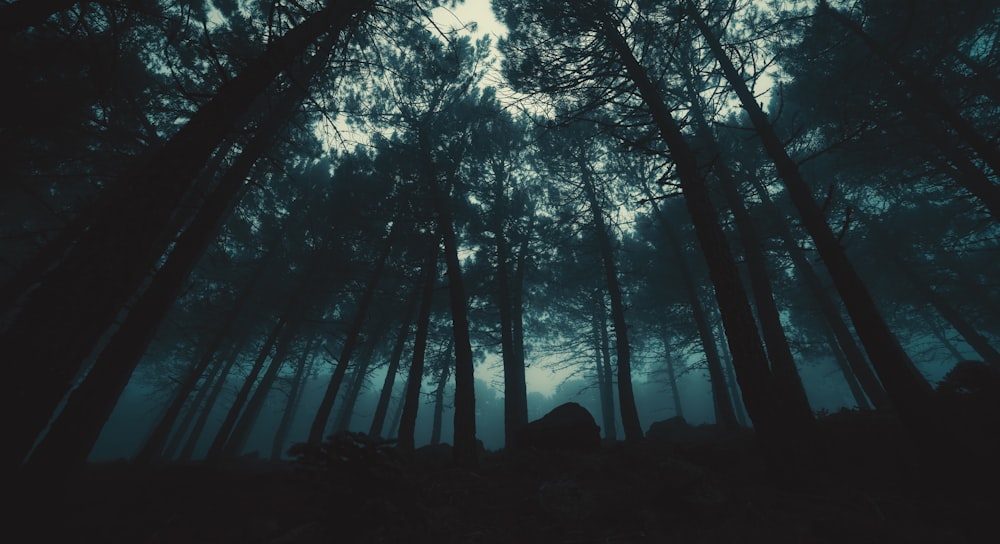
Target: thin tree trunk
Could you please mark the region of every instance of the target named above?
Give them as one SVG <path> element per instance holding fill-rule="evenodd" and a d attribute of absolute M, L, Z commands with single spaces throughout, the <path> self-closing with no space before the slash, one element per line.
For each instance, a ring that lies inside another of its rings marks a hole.
<path fill-rule="evenodd" d="M 223 366 L 223 361 L 217 357 L 203 378 L 202 382 L 197 388 L 197 393 L 191 401 L 185 404 L 184 416 L 170 433 L 170 438 L 157 459 L 172 460 L 185 438 L 189 435 L 195 420 L 200 412 Z"/>
<path fill-rule="evenodd" d="M 654 204 L 653 209 L 663 234 L 671 248 L 677 269 L 680 273 L 683 286 L 686 293 L 706 359 L 713 400 L 716 424 L 727 430 L 736 430 L 741 426 L 737 417 L 734 402 L 738 397 L 732 396 L 727 392 L 724 368 L 706 310 L 702 303 L 694 273 L 689 265 L 679 238 L 660 208 Z M 644 184 L 643 189 L 648 198 L 652 201 L 652 191 Z"/>
<path fill-rule="evenodd" d="M 412 322 L 414 310 L 419 297 L 419 292 L 415 290 L 410 296 L 403 314 L 404 316 L 391 353 L 389 363 L 369 432 L 371 437 L 379 437 L 382 433 L 397 374 Z"/>
<path fill-rule="evenodd" d="M 229 439 L 233 428 L 248 399 L 259 374 L 286 324 L 294 304 L 290 304 L 285 314 L 280 317 L 265 340 L 250 371 L 232 404 L 210 447 L 206 459 L 211 463 L 217 462 L 222 459 L 225 445 Z"/>
<path fill-rule="evenodd" d="M 605 441 L 617 441 L 617 418 L 613 392 L 614 382 L 610 351 L 610 340 L 607 328 L 607 314 L 602 290 L 595 290 L 594 295 L 592 326 L 600 400 Z"/>
<path fill-rule="evenodd" d="M 670 389 L 674 407 L 674 412 L 675 416 L 683 420 L 685 419 L 675 366 L 675 360 L 671 353 L 671 347 L 668 338 L 665 332 L 662 342 L 664 351 L 664 360 L 667 372 L 668 382 Z"/>
<path fill-rule="evenodd" d="M 450 374 L 451 367 L 448 361 L 450 357 L 453 346 L 449 346 L 444 358 L 441 362 L 441 366 L 437 385 L 434 395 L 434 407 L 432 421 L 432 430 L 430 440 L 430 445 L 437 445 L 441 443 L 445 391 Z"/>
<path fill-rule="evenodd" d="M 300 329 L 301 319 L 297 318 L 287 323 L 266 371 L 260 380 L 233 429 L 221 452 L 222 458 L 236 458 L 243 452 L 250 435 L 256 424 L 267 397 L 270 393 L 281 369 L 287 359 L 292 346 Z"/>
<path fill-rule="evenodd" d="M 379 335 L 373 335 L 364 345 L 351 380 L 334 424 L 334 432 L 340 432 L 349 431 L 354 412 L 362 391 L 373 359 L 373 355 Z"/>
<path fill-rule="evenodd" d="M 186 441 L 177 459 L 181 462 L 190 461 L 203 433 L 205 427 L 219 397 L 227 382 L 229 374 L 241 354 L 243 341 L 235 343 L 223 367 L 211 388 L 210 392 Z"/>
<path fill-rule="evenodd" d="M 625 314 L 625 305 L 618 277 L 617 267 L 609 232 L 603 216 L 603 210 L 599 204 L 589 164 L 581 157 L 580 164 L 584 189 L 589 205 L 596 237 L 601 255 L 607 290 L 611 305 L 611 313 L 616 342 L 618 390 L 620 408 L 626 442 L 636 442 L 642 440 L 643 434 L 638 415 L 632 383 L 631 370 L 631 351 Z"/>
<path fill-rule="evenodd" d="M 493 231 L 495 244 L 497 297 L 497 304 L 499 312 L 501 336 L 501 350 L 504 372 L 504 414 L 505 448 L 516 448 L 516 430 L 528 423 L 526 381 L 522 358 L 517 357 L 514 336 L 514 306 L 521 302 L 515 300 L 511 284 L 511 254 L 505 225 L 508 217 L 508 201 L 506 193 L 507 172 L 500 162 L 494 162 L 493 167 L 495 190 L 493 217 Z"/>
<path fill-rule="evenodd" d="M 398 428 L 398 447 L 403 451 L 413 451 L 415 444 L 415 426 L 420 403 L 420 392 L 422 384 L 428 332 L 432 307 L 434 287 L 437 280 L 437 263 L 439 248 L 439 241 L 435 238 L 428 250 L 427 259 L 424 264 L 424 274 L 421 300 L 417 320 L 413 349 L 413 356 L 410 367 L 400 414 L 400 422 Z"/>
<path fill-rule="evenodd" d="M 888 398 L 883 388 L 843 319 L 839 307 L 830 296 L 826 287 L 798 246 L 786 222 L 782 219 L 783 215 L 771 199 L 767 190 L 759 180 L 752 179 L 759 197 L 766 208 L 765 213 L 772 218 L 772 225 L 780 235 L 798 276 L 803 280 L 811 293 L 845 356 L 853 374 L 876 409 L 884 409 L 888 407 Z"/>
<path fill-rule="evenodd" d="M 394 222 L 387 237 L 360 299 L 342 348 L 341 354 L 313 421 L 310 430 L 308 441 L 309 445 L 317 446 L 321 443 L 324 437 L 333 406 L 341 386 L 349 364 L 359 341 L 363 325 L 392 250 L 392 246 L 397 232 L 397 223 Z"/>
<path fill-rule="evenodd" d="M 286 441 L 299 408 L 303 390 L 315 359 L 312 357 L 315 340 L 310 337 L 299 358 L 294 377 L 291 383 L 288 398 L 272 443 L 272 447 L 270 461 L 280 461 L 283 455 Z"/>
<path fill-rule="evenodd" d="M 829 347 L 837 365 L 847 384 L 856 403 L 861 410 L 871 410 L 872 406 L 869 402 L 855 374 L 852 370 L 851 365 L 844 353 L 840 344 L 829 323 L 825 323 L 824 329 L 826 342 Z"/>
<path fill-rule="evenodd" d="M 222 85 L 214 98 L 196 112 L 187 124 L 158 151 L 142 162 L 119 182 L 128 189 L 108 209 L 116 210 L 94 221 L 63 260 L 25 300 L 20 312 L 0 338 L 0 348 L 7 355 L 9 380 L 22 385 L 5 396 L 1 412 L 6 444 L 0 462 L 5 469 L 18 466 L 71 386 L 80 369 L 127 300 L 133 295 L 154 262 L 161 256 L 166 227 L 170 223 L 176 207 L 213 150 L 238 123 L 273 79 L 323 33 L 338 34 L 353 23 L 353 18 L 371 8 L 373 0 L 345 0 L 331 3 L 272 44 L 236 77 Z"/>

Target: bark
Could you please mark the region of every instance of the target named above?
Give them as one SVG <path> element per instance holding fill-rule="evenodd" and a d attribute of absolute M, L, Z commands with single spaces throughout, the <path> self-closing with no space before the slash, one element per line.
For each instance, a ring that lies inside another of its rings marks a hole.
<path fill-rule="evenodd" d="M 307 378 L 311 371 L 314 358 L 312 357 L 315 340 L 310 337 L 299 358 L 294 376 L 290 385 L 290 389 L 284 410 L 273 440 L 271 453 L 269 459 L 273 461 L 280 461 L 283 456 L 287 439 L 299 408 L 303 390 L 306 384 Z"/>
<path fill-rule="evenodd" d="M 580 164 L 584 190 L 590 209 L 594 229 L 602 262 L 606 286 L 611 306 L 611 314 L 615 338 L 619 402 L 624 432 L 626 441 L 635 442 L 642 440 L 643 434 L 638 415 L 632 383 L 631 370 L 631 350 L 625 313 L 625 305 L 618 277 L 617 266 L 608 228 L 604 220 L 603 211 L 598 201 L 590 166 L 581 157 Z"/>
<path fill-rule="evenodd" d="M 688 263 L 680 240 L 660 208 L 654 204 L 653 209 L 664 236 L 670 247 L 686 293 L 705 356 L 710 380 L 716 424 L 728 430 L 737 430 L 740 426 L 733 402 L 738 398 L 727 393 L 724 367 L 705 307 L 702 303 L 694 273 Z M 648 187 L 643 187 L 648 199 L 652 199 L 652 193 Z"/>
<path fill-rule="evenodd" d="M 705 115 L 701 97 L 693 86 L 693 74 L 689 74 L 687 86 L 688 96 L 691 106 L 690 113 L 694 120 L 697 134 L 703 149 L 712 157 L 713 170 L 720 185 L 727 204 L 732 212 L 744 251 L 744 255 L 761 330 L 773 376 L 788 402 L 787 410 L 794 417 L 801 418 L 805 425 L 812 421 L 814 417 L 783 327 L 771 285 L 766 254 L 762 251 L 760 237 L 740 192 L 738 184 L 729 168 Z"/>
<path fill-rule="evenodd" d="M 829 227 L 818 204 L 814 199 L 796 164 L 789 156 L 764 112 L 716 38 L 693 5 L 689 2 L 689 12 L 719 63 L 728 82 L 736 93 L 755 128 L 785 187 L 830 274 L 881 381 L 900 418 L 914 433 L 924 435 L 931 426 L 930 396 L 931 390 L 884 321 L 867 288 L 848 259 L 836 236 Z"/>
<path fill-rule="evenodd" d="M 413 312 L 419 297 L 419 292 L 415 291 L 410 295 L 403 314 L 404 316 L 391 353 L 389 363 L 369 433 L 373 437 L 380 437 L 382 433 L 396 378 L 413 317 Z"/>
<path fill-rule="evenodd" d="M 206 458 L 208 462 L 213 463 L 220 461 L 223 457 L 225 445 L 228 441 L 239 416 L 244 408 L 259 374 L 279 337 L 288 321 L 293 304 L 290 304 L 288 309 L 277 321 L 266 338 L 250 371 L 232 404 L 212 443 L 209 448 Z"/>
<path fill-rule="evenodd" d="M 233 130 L 273 79 L 322 34 L 339 33 L 353 23 L 353 18 L 373 6 L 371 0 L 345 0 L 333 2 L 276 41 L 234 79 L 223 84 L 214 98 L 204 105 L 172 139 L 122 178 L 122 196 L 106 208 L 116 210 L 95 220 L 59 265 L 51 271 L 37 288 L 25 297 L 19 314 L 0 338 L 0 347 L 8 358 L 8 378 L 23 386 L 5 397 L 3 410 L 6 443 L 0 463 L 5 468 L 18 466 L 71 386 L 83 363 L 163 250 L 159 243 L 169 238 L 164 232 L 179 203 L 213 150 Z"/>
<path fill-rule="evenodd" d="M 414 438 L 416 421 L 420 403 L 420 393 L 423 377 L 428 332 L 432 307 L 434 287 L 437 279 L 438 240 L 434 239 L 428 251 L 427 259 L 423 269 L 424 274 L 420 307 L 418 314 L 413 349 L 413 356 L 408 374 L 407 382 L 400 412 L 400 421 L 398 429 L 398 447 L 403 451 L 413 451 L 415 444 Z"/>

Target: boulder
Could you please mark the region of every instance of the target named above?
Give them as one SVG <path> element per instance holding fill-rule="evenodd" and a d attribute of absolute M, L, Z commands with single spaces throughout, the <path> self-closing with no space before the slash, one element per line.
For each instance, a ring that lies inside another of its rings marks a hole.
<path fill-rule="evenodd" d="M 516 432 L 517 446 L 520 450 L 532 448 L 554 450 L 590 451 L 599 449 L 601 444 L 600 429 L 590 412 L 579 404 L 571 402 L 558 406 L 541 418 L 522 427 Z"/>

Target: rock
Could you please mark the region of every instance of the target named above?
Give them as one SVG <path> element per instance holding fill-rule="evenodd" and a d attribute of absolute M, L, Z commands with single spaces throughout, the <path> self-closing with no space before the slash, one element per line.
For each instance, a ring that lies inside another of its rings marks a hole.
<path fill-rule="evenodd" d="M 557 450 L 588 451 L 599 449 L 601 444 L 600 429 L 590 412 L 577 403 L 566 403 L 555 408 L 543 417 L 524 426 L 516 432 L 517 444 L 518 449 L 528 449 L 532 448 Z"/>

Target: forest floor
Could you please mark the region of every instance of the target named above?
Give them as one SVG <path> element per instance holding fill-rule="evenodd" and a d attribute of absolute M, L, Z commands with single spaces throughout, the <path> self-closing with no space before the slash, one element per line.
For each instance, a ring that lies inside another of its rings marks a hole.
<path fill-rule="evenodd" d="M 708 426 L 676 429 L 672 434 L 648 437 L 642 444 L 609 443 L 596 452 L 537 451 L 483 452 L 477 469 L 454 468 L 447 446 L 425 448 L 408 457 L 359 435 L 342 437 L 321 459 L 278 464 L 247 461 L 220 469 L 196 464 L 144 468 L 125 463 L 91 465 L 59 495 L 46 499 L 43 510 L 23 519 L 29 533 L 10 542 L 86 542 L 150 544 L 478 543 L 619 543 L 648 542 L 707 543 L 1000 543 L 997 515 L 1000 500 L 988 493 L 966 493 L 967 483 L 946 477 L 930 478 L 920 472 L 900 431 L 891 418 L 871 414 L 847 413 L 824 418 L 822 440 L 813 440 L 816 460 L 789 472 L 778 486 L 752 434 L 720 435 Z"/>

